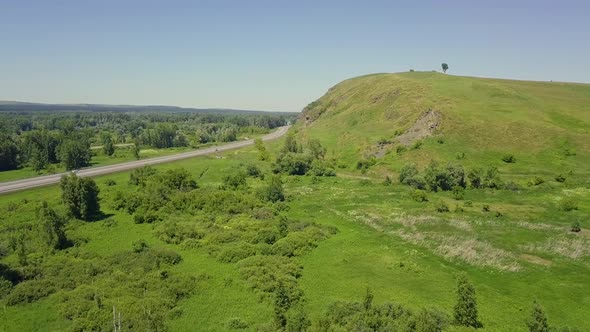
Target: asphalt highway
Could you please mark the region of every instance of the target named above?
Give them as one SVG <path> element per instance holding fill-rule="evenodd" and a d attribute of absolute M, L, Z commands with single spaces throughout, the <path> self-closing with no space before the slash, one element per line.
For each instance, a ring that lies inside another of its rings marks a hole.
<path fill-rule="evenodd" d="M 219 152 L 236 149 L 252 145 L 254 144 L 254 139 L 239 141 L 223 145 L 182 153 L 166 156 L 121 163 L 107 166 L 93 167 L 78 170 L 76 174 L 82 177 L 91 177 L 129 170 L 145 166 L 171 162 L 179 160 L 212 154 Z M 33 188 L 59 183 L 61 176 L 67 173 L 62 173 L 6 182 L 0 182 L 0 195 L 11 192 Z M 262 137 L 263 142 L 276 139 L 286 134 L 290 126 L 283 126 L 271 133 Z"/>

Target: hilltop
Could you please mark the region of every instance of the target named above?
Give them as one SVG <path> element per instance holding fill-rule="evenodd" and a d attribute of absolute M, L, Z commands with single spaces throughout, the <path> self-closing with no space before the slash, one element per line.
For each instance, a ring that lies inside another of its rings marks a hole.
<path fill-rule="evenodd" d="M 512 168 L 512 173 L 528 173 L 532 168 L 555 172 L 569 171 L 573 169 L 588 171 L 590 144 L 590 84 L 521 81 L 454 76 L 433 72 L 408 72 L 404 73 L 367 75 L 346 80 L 332 87 L 324 96 L 308 105 L 300 116 L 296 129 L 302 138 L 319 138 L 340 162 L 340 168 L 353 168 L 358 161 L 374 159 L 378 165 L 400 165 L 409 161 L 424 165 L 432 159 L 444 161 L 459 159 L 467 166 L 477 164 L 495 164 L 502 168 L 502 155 L 513 154 L 517 161 Z"/>

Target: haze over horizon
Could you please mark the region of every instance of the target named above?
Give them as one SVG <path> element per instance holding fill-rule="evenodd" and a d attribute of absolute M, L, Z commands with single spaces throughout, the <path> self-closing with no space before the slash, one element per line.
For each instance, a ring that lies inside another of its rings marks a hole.
<path fill-rule="evenodd" d="M 590 5 L 582 1 L 565 1 L 558 3 L 547 1 L 497 1 L 489 4 L 467 1 L 451 1 L 444 4 L 434 1 L 393 3 L 389 1 L 369 1 L 361 4 L 350 1 L 253 1 L 249 2 L 233 1 L 107 1 L 91 3 L 72 1 L 23 1 L 0 4 L 0 37 L 3 46 L 0 55 L 0 100 L 51 103 L 75 103 L 133 105 L 164 105 L 200 108 L 227 108 L 284 111 L 298 111 L 343 79 L 375 72 L 396 72 L 410 70 L 440 70 L 441 61 L 450 64 L 449 74 L 547 81 L 590 82 L 590 67 L 586 62 L 590 52 L 586 34 L 590 29 Z"/>

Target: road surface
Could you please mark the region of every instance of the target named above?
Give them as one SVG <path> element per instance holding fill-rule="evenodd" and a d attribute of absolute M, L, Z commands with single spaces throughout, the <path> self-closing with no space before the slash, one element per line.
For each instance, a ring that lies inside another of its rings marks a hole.
<path fill-rule="evenodd" d="M 253 145 L 254 139 L 249 140 L 234 142 L 224 145 L 166 156 L 128 162 L 105 166 L 82 169 L 77 172 L 77 175 L 83 177 L 90 177 L 124 171 L 142 167 L 148 165 L 152 165 L 180 160 L 235 149 Z M 4 182 L 0 183 L 0 195 L 11 192 L 49 185 L 59 183 L 61 176 L 69 173 L 65 173 L 55 174 L 14 181 Z M 262 137 L 263 142 L 279 138 L 285 134 L 290 126 L 284 126 L 271 133 Z"/>

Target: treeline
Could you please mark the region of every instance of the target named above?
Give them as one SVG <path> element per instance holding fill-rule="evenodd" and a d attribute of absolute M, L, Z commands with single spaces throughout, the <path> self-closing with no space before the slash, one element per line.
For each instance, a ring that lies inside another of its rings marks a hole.
<path fill-rule="evenodd" d="M 133 155 L 138 159 L 140 145 L 156 148 L 185 147 L 197 147 L 202 144 L 214 142 L 229 142 L 237 140 L 239 135 L 263 134 L 274 128 L 287 124 L 293 116 L 272 114 L 248 114 L 240 115 L 180 113 L 82 113 L 57 113 L 53 114 L 37 113 L 0 113 L 0 171 L 11 170 L 21 167 L 29 166 L 36 171 L 52 168 L 54 164 L 61 163 L 68 169 L 75 169 L 89 165 L 92 156 L 91 145 L 102 145 L 103 154 L 110 156 L 114 154 L 116 144 L 132 143 Z"/>

